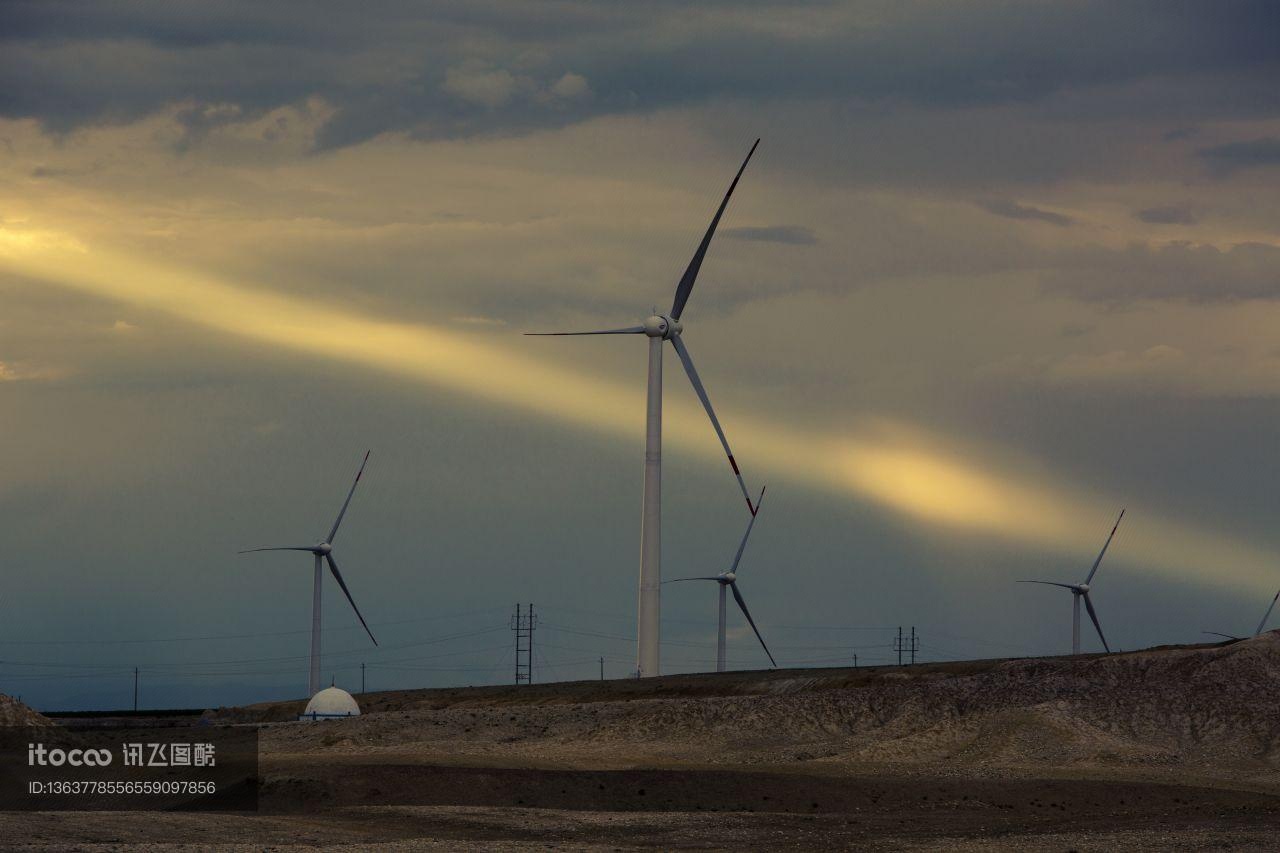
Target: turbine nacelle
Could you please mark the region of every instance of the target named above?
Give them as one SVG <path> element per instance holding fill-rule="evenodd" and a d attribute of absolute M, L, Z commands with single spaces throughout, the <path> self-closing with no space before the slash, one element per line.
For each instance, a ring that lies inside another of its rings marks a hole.
<path fill-rule="evenodd" d="M 724 572 L 717 576 L 716 580 L 722 584 L 733 584 L 736 580 L 736 573 L 732 571 Z"/>
<path fill-rule="evenodd" d="M 1076 594 L 1087 594 L 1090 590 L 1090 585 L 1081 583 L 1083 584 L 1079 584 L 1073 585 L 1069 588 Z"/>
<path fill-rule="evenodd" d="M 316 544 L 314 548 L 314 553 L 321 555 L 328 555 L 332 550 L 332 546 L 327 542 L 321 541 Z"/>
<path fill-rule="evenodd" d="M 646 336 L 669 340 L 683 332 L 683 326 L 678 320 L 674 320 L 669 316 L 661 314 L 654 314 L 646 319 L 643 324 L 643 331 Z"/>

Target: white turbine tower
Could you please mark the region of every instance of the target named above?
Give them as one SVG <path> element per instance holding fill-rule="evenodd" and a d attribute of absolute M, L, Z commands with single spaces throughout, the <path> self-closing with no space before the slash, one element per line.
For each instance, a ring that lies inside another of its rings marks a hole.
<path fill-rule="evenodd" d="M 726 668 L 726 589 L 731 590 L 740 609 L 750 625 L 774 668 L 776 664 L 749 612 L 744 600 L 737 586 L 737 570 L 761 505 L 765 489 L 763 487 L 755 505 L 756 512 L 752 515 L 731 566 L 727 571 L 715 576 L 692 577 L 675 579 L 671 582 L 703 580 L 717 582 L 719 586 L 718 599 L 717 672 L 724 672 Z"/>
<path fill-rule="evenodd" d="M 1036 580 L 1017 582 L 1053 585 L 1069 589 L 1073 595 L 1073 617 L 1072 654 L 1080 654 L 1080 604 L 1082 598 L 1090 617 L 1107 652 L 1110 651 L 1089 595 L 1091 582 L 1117 530 L 1124 513 L 1123 509 L 1084 582 L 1079 584 L 1071 584 Z"/>
<path fill-rule="evenodd" d="M 343 505 L 327 537 L 310 546 L 291 546 L 258 548 L 237 552 L 242 554 L 265 551 L 305 551 L 314 555 L 312 634 L 311 641 L 308 692 L 308 696 L 314 696 L 320 689 L 321 619 L 322 587 L 323 574 L 321 561 L 326 561 L 334 577 L 376 647 L 377 642 L 351 596 L 332 554 L 332 543 L 353 496 L 368 459 L 370 452 L 366 452 L 358 473 Z"/>
<path fill-rule="evenodd" d="M 760 140 L 757 139 L 729 187 L 702 240 L 678 284 L 671 310 L 668 314 L 652 314 L 642 325 L 616 329 L 582 332 L 534 333 L 527 334 L 560 335 L 642 334 L 648 336 L 648 374 L 645 459 L 644 476 L 637 635 L 637 673 L 642 677 L 659 675 L 660 633 L 660 525 L 662 382 L 663 340 L 671 342 L 719 438 L 751 513 L 756 512 L 724 433 L 682 338 L 683 327 L 680 320 L 713 236 L 733 192 Z"/>

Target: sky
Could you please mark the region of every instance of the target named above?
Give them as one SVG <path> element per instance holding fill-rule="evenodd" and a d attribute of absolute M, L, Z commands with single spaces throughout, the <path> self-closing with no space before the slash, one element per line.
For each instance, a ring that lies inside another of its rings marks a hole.
<path fill-rule="evenodd" d="M 514 669 L 510 616 L 516 602 L 535 604 L 535 679 L 625 677 L 633 667 L 646 355 L 642 338 L 526 338 L 520 332 L 633 326 L 668 300 L 729 182 L 756 137 L 763 139 L 731 201 L 684 314 L 685 337 L 751 489 L 769 489 L 739 573 L 741 590 L 780 665 L 887 664 L 898 626 L 919 631 L 921 660 L 1068 652 L 1071 596 L 1017 579 L 1082 580 L 1122 507 L 1128 511 L 1094 584 L 1094 600 L 1112 649 L 1204 640 L 1203 630 L 1250 633 L 1280 584 L 1274 440 L 1280 396 L 1280 9 L 1266 2 L 513 3 L 384 2 L 374 15 L 349 3 L 15 2 L 0 8 L 0 566 L 0 689 L 45 710 L 128 706 L 137 667 L 142 706 L 203 707 L 303 695 L 312 589 L 307 554 L 235 554 L 246 547 L 311 543 L 327 532 L 366 449 L 371 460 L 334 547 L 348 585 L 382 646 L 373 648 L 333 583 L 325 585 L 324 677 L 353 690 L 398 687 L 510 682 Z M 667 352 L 662 576 L 710 575 L 727 567 L 748 520 L 737 486 L 678 362 Z M 716 590 L 710 583 L 664 587 L 663 671 L 703 671 L 714 664 Z M 730 614 L 730 666 L 768 665 L 743 619 Z"/>

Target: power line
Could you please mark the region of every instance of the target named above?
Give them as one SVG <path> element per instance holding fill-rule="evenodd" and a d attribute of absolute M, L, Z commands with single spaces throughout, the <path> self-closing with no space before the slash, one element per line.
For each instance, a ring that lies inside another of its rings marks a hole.
<path fill-rule="evenodd" d="M 82 640 L 0 640 L 0 645 L 96 645 L 141 644 L 261 638 L 270 637 L 291 636 L 311 633 L 310 629 L 286 631 L 238 634 L 214 634 L 199 636 L 189 636 L 141 639 L 110 639 L 94 638 Z M 426 621 L 440 621 L 496 612 L 506 608 L 486 608 L 482 610 L 477 610 L 445 615 L 435 615 L 383 622 L 370 623 L 371 627 L 387 627 Z M 324 628 L 325 634 L 364 630 L 356 626 Z"/>
<path fill-rule="evenodd" d="M 306 659 L 302 655 L 271 658 L 255 658 L 218 661 L 170 662 L 144 665 L 137 668 L 168 679 L 229 677 L 234 676 L 263 676 L 293 673 L 293 669 L 265 666 L 248 668 L 246 664 L 289 663 Z M 5 678 L 29 680 L 56 680 L 62 678 L 106 678 L 118 673 L 132 672 L 133 667 L 126 668 L 123 664 L 74 664 L 45 661 L 9 661 L 9 665 L 72 670 L 67 672 L 8 673 Z M 481 654 L 491 650 L 510 648 L 506 644 L 475 649 L 462 649 L 430 655 L 421 655 L 366 662 L 366 667 L 409 670 L 415 667 L 395 664 L 412 664 L 448 657 Z M 485 635 L 504 628 L 496 628 L 446 635 L 410 644 L 403 644 L 393 648 L 407 648 Z M 846 658 L 820 655 L 782 660 L 785 665 L 812 663 L 840 662 Z M 545 644 L 549 647 L 567 651 L 596 653 L 597 650 L 573 645 Z M 702 658 L 669 658 L 669 663 L 695 665 L 704 662 Z M 339 667 L 355 670 L 354 661 L 339 661 Z M 822 651 L 833 647 L 798 647 L 794 650 Z M 734 659 L 735 664 L 752 664 L 758 661 Z M 446 667 L 422 666 L 417 668 L 432 670 Z M 333 655 L 353 655 L 359 649 Z M 695 648 L 705 648 L 705 644 L 686 644 Z M 589 635 L 595 632 L 574 632 Z M 875 648 L 888 648 L 881 644 Z"/>
<path fill-rule="evenodd" d="M 760 622 L 758 626 L 762 629 L 805 630 L 868 631 L 894 631 L 896 626 L 804 625 L 790 625 Z M 541 606 L 544 611 L 559 611 L 602 618 L 617 622 L 631 622 L 634 618 L 634 614 L 622 614 L 545 604 Z M 676 623 L 704 625 L 706 620 L 696 619 L 682 619 L 664 616 L 662 620 L 665 623 Z"/>
<path fill-rule="evenodd" d="M 533 649 L 531 623 L 527 647 L 521 641 L 518 651 L 507 644 L 369 660 L 369 648 L 339 650 L 325 655 L 333 667 L 350 673 L 360 666 L 362 690 L 366 687 L 367 669 L 406 673 L 496 673 L 511 665 L 511 654 L 516 653 L 522 683 L 532 680 L 534 663 L 555 678 L 576 672 L 587 677 L 603 675 L 604 661 L 630 663 L 623 654 L 600 654 L 600 640 L 634 644 L 635 637 L 572 623 L 539 622 L 556 637 L 592 639 L 592 647 L 541 642 Z M 108 680 L 132 673 L 138 687 L 142 670 L 159 683 L 200 679 L 237 678 L 257 679 L 296 674 L 295 663 L 306 660 L 306 655 L 185 661 L 159 661 L 151 663 L 77 663 L 43 660 L 0 660 L 0 667 L 9 670 L 0 678 L 38 682 L 91 679 Z M 959 658 L 953 650 L 923 643 L 913 627 L 911 637 L 900 634 L 889 643 L 789 645 L 775 646 L 775 651 L 799 653 L 793 658 L 779 656 L 781 667 L 847 666 L 852 652 L 856 665 L 875 665 L 879 661 L 892 661 L 892 651 L 914 663 L 922 647 L 935 659 Z M 668 657 L 669 672 L 697 671 L 712 664 L 710 639 L 703 641 L 666 640 L 662 645 L 688 650 L 687 656 Z M 421 640 L 382 647 L 376 654 L 460 641 L 512 629 L 512 625 L 497 625 L 429 637 Z M 126 640 L 102 641 L 102 645 L 193 640 L 274 637 L 307 634 L 304 630 L 266 633 L 195 636 L 140 641 Z M 885 631 L 880 626 L 773 625 L 767 627 L 800 631 Z M 442 617 L 424 617 L 375 624 L 381 626 L 494 612 L 502 608 L 488 608 Z M 486 655 L 494 651 L 502 652 L 496 665 L 468 662 L 466 657 Z M 542 652 L 542 648 L 571 652 L 564 660 L 550 660 Z M 84 641 L 17 641 L 31 645 L 77 645 Z M 762 662 L 754 658 L 731 660 L 736 667 L 757 667 Z M 1010 646 L 977 638 L 951 637 L 992 646 Z M 560 607 L 542 609 L 593 615 L 592 611 Z M 518 604 L 517 618 L 532 620 L 532 605 L 526 615 Z M 590 675 L 569 668 L 591 666 Z M 449 657 L 464 657 L 462 662 L 448 663 Z"/>
<path fill-rule="evenodd" d="M 278 663 L 308 659 L 309 655 L 293 655 L 277 657 L 175 662 L 157 662 L 142 664 L 148 669 L 159 669 L 173 667 L 213 666 L 255 663 Z M 506 626 L 498 626 L 479 630 L 439 636 L 411 643 L 379 647 L 384 650 L 398 650 L 477 636 L 504 630 Z M 0 659 L 0 665 L 19 666 L 37 666 L 79 668 L 119 668 L 122 664 L 73 664 L 60 662 L 20 661 Z M 367 648 L 358 648 L 325 653 L 325 658 L 342 657 L 369 653 Z"/>
<path fill-rule="evenodd" d="M 161 671 L 145 668 L 136 669 L 169 679 L 290 674 L 297 671 L 292 667 L 285 669 L 228 669 L 205 672 L 185 672 L 169 670 Z M 500 647 L 488 647 L 480 649 L 467 649 L 433 655 L 419 656 L 367 664 L 368 668 L 403 668 L 389 665 L 402 661 L 409 662 L 472 654 L 480 654 L 495 648 L 507 648 L 507 643 Z M 95 672 L 66 674 L 62 673 L 5 674 L 5 679 L 54 679 L 64 677 L 103 677 L 136 670 L 109 669 Z M 345 666 L 337 666 L 339 670 L 355 669 L 356 663 L 350 662 Z"/>

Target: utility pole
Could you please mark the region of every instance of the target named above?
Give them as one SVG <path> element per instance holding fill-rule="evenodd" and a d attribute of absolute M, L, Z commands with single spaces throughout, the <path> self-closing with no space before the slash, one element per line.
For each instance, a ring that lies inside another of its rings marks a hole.
<path fill-rule="evenodd" d="M 910 653 L 910 662 L 913 666 L 916 661 L 916 653 L 919 648 L 919 635 L 917 634 L 914 626 L 911 626 L 911 637 L 904 637 L 901 626 L 898 631 L 894 644 L 895 649 L 898 654 L 898 665 L 902 666 L 902 657 L 904 652 Z"/>
<path fill-rule="evenodd" d="M 366 691 L 366 683 L 365 676 L 366 664 L 362 662 L 361 665 L 361 694 L 363 695 Z"/>
<path fill-rule="evenodd" d="M 858 667 L 858 657 L 856 653 L 854 653 L 852 657 L 853 657 L 853 667 L 856 668 Z"/>
<path fill-rule="evenodd" d="M 526 613 L 522 612 L 521 604 L 516 603 L 515 612 L 511 620 L 511 629 L 515 635 L 515 683 L 531 684 L 532 672 L 533 633 L 536 626 L 536 618 L 531 602 Z"/>
<path fill-rule="evenodd" d="M 599 660 L 600 668 L 600 680 L 603 681 L 605 680 L 604 673 L 604 658 L 602 655 Z"/>
<path fill-rule="evenodd" d="M 136 666 L 134 672 L 135 677 L 134 681 L 133 702 L 133 709 L 136 713 L 138 709 L 138 692 L 139 670 Z"/>

